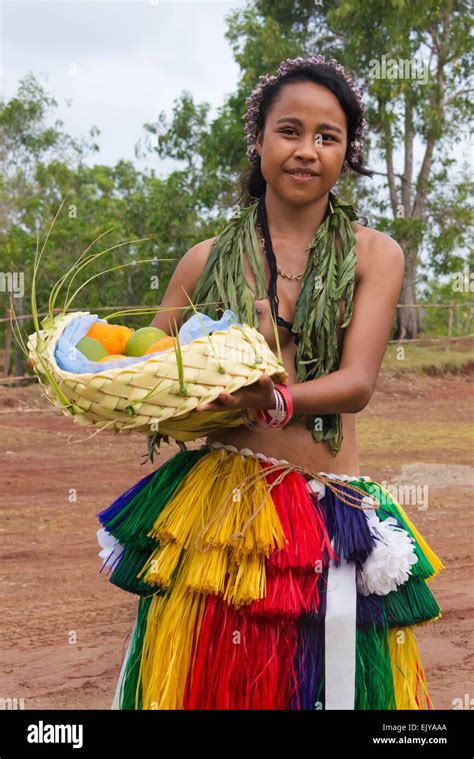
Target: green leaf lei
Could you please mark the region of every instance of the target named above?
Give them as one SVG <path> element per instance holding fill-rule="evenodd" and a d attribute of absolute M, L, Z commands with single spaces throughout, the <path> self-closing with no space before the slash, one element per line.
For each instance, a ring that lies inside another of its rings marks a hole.
<path fill-rule="evenodd" d="M 292 332 L 299 334 L 295 359 L 298 380 L 303 382 L 318 378 L 336 370 L 340 360 L 337 338 L 340 299 L 344 301 L 345 308 L 343 328 L 351 322 L 352 314 L 356 264 L 354 220 L 360 218 L 354 208 L 330 193 L 331 212 L 324 218 L 311 243 L 301 291 L 296 301 Z M 245 322 L 258 329 L 259 323 L 254 301 L 268 298 L 256 227 L 258 200 L 233 216 L 213 244 L 208 259 L 194 290 L 193 300 L 201 311 L 217 320 L 227 307 L 234 312 L 241 323 Z M 340 413 L 307 415 L 306 425 L 315 441 L 328 441 L 335 457 L 341 447 L 343 437 Z M 256 290 L 253 294 L 244 276 L 243 256 L 245 251 L 255 278 Z M 293 414 L 290 425 L 305 415 Z M 191 311 L 183 311 L 182 322 L 186 320 Z M 207 305 L 208 301 L 218 301 L 224 305 Z M 338 236 L 342 244 L 336 245 Z"/>

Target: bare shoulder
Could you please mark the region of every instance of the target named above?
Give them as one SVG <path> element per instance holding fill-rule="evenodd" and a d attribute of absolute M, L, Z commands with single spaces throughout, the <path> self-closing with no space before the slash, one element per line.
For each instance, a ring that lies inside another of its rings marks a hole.
<path fill-rule="evenodd" d="M 193 290 L 207 262 L 213 243 L 218 238 L 214 237 L 197 243 L 186 251 L 186 252 L 179 260 L 170 283 L 174 286 L 180 282 L 185 285 L 189 289 Z"/>
<path fill-rule="evenodd" d="M 384 275 L 399 275 L 403 273 L 405 258 L 403 250 L 399 243 L 389 235 L 381 231 L 356 223 L 356 241 L 357 267 L 359 276 L 364 276 L 368 271 L 375 272 Z"/>
<path fill-rule="evenodd" d="M 206 263 L 214 242 L 219 237 L 217 236 L 199 242 L 189 249 L 180 260 L 180 264 L 183 265 L 199 267 L 203 269 Z"/>
<path fill-rule="evenodd" d="M 169 282 L 161 303 L 160 309 L 150 324 L 172 335 L 171 329 L 175 321 L 179 324 L 185 308 L 189 306 L 189 302 L 192 298 L 197 283 L 204 269 L 214 241 L 218 238 L 214 237 L 202 241 L 191 247 L 179 260 Z"/>

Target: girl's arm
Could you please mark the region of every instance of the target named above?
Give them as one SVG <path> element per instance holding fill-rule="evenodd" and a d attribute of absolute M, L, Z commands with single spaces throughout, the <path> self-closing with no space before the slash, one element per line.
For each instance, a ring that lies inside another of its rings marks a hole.
<path fill-rule="evenodd" d="M 317 379 L 288 386 L 294 402 L 294 412 L 306 414 L 357 413 L 366 406 L 372 395 L 388 341 L 402 284 L 404 268 L 404 254 L 399 244 L 386 234 L 371 229 L 358 257 L 360 277 L 354 295 L 352 320 L 345 330 L 341 358 L 338 370 Z"/>
<path fill-rule="evenodd" d="M 150 325 L 163 330 L 170 336 L 175 319 L 179 330 L 184 305 L 189 307 L 190 303 L 185 292 L 192 298 L 195 287 L 207 261 L 213 242 L 216 238 L 210 238 L 199 243 L 189 249 L 179 261 L 167 287 L 160 306 L 169 310 L 158 312 Z"/>

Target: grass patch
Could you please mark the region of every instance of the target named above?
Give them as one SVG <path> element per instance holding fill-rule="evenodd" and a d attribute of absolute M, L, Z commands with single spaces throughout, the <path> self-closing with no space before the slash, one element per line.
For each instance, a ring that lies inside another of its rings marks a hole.
<path fill-rule="evenodd" d="M 382 417 L 359 417 L 357 421 L 357 432 L 361 449 L 366 455 L 374 441 L 376 449 L 390 451 L 407 456 L 415 451 L 418 456 L 424 453 L 434 455 L 442 461 L 448 450 L 452 453 L 456 452 L 466 464 L 466 452 L 472 450 L 473 436 L 471 423 L 453 423 L 448 419 L 444 422 L 429 422 L 430 409 L 427 405 L 427 421 L 403 419 L 395 420 Z"/>
<path fill-rule="evenodd" d="M 474 338 L 448 344 L 450 350 L 446 350 L 446 343 L 432 344 L 415 343 L 417 344 L 403 343 L 397 344 L 393 343 L 388 345 L 382 365 L 382 369 L 398 372 L 409 372 L 439 376 L 447 374 L 468 374 L 474 372 Z"/>

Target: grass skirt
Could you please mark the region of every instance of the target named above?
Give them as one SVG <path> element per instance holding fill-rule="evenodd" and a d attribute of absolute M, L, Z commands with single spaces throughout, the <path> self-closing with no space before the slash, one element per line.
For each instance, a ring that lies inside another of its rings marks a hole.
<path fill-rule="evenodd" d="M 119 497 L 109 508 L 97 515 L 102 526 L 98 533 L 104 570 L 113 584 L 139 596 L 136 621 L 120 674 L 112 709 L 256 709 L 279 710 L 319 709 L 396 710 L 433 708 L 412 627 L 437 619 L 442 613 L 427 583 L 444 567 L 400 505 L 380 484 L 367 477 L 314 473 L 251 451 L 216 443 L 192 450 L 182 450 Z"/>

